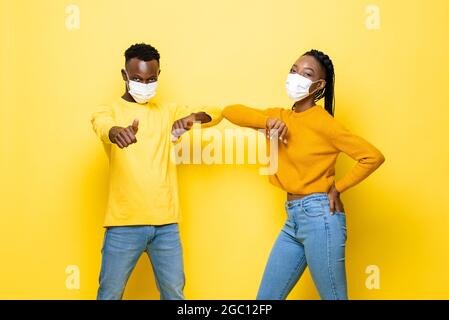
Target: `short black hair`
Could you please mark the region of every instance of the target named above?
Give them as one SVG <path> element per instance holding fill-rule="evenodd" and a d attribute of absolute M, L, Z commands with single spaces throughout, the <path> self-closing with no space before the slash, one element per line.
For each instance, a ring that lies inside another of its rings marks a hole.
<path fill-rule="evenodd" d="M 138 43 L 129 47 L 125 52 L 125 63 L 127 63 L 130 59 L 135 58 L 145 61 L 149 61 L 156 60 L 159 64 L 160 56 L 160 55 L 157 49 L 150 45 L 143 43 Z"/>

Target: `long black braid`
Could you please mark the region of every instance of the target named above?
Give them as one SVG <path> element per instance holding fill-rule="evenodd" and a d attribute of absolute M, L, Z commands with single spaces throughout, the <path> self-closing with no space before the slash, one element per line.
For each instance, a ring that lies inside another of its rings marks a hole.
<path fill-rule="evenodd" d="M 326 84 L 324 88 L 318 91 L 315 95 L 314 101 L 316 102 L 324 97 L 325 110 L 334 117 L 335 103 L 334 86 L 335 82 L 335 78 L 334 67 L 332 61 L 329 56 L 322 52 L 318 50 L 312 49 L 304 54 L 304 56 L 311 56 L 318 60 L 324 68 L 326 75 Z"/>

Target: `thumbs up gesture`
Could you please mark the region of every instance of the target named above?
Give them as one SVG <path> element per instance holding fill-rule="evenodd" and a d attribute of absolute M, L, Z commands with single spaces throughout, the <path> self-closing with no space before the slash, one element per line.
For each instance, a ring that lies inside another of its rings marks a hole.
<path fill-rule="evenodd" d="M 135 136 L 138 130 L 139 121 L 138 119 L 134 119 L 133 124 L 127 127 L 123 127 L 115 126 L 110 129 L 109 134 L 109 138 L 111 142 L 117 144 L 120 148 L 124 148 L 129 146 L 129 145 L 137 142 L 137 140 Z"/>

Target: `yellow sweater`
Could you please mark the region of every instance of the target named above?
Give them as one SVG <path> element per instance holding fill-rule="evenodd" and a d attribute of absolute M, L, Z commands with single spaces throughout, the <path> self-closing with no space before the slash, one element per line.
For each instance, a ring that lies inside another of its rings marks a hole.
<path fill-rule="evenodd" d="M 212 121 L 202 125 L 202 127 L 213 126 L 221 120 L 221 109 L 213 107 L 193 108 L 172 104 L 160 106 L 153 103 L 141 104 L 128 102 L 120 98 L 116 103 L 102 107 L 92 115 L 91 121 L 94 130 L 104 144 L 109 160 L 110 173 L 109 178 L 109 194 L 105 218 L 103 226 L 148 225 L 160 225 L 179 222 L 180 212 L 178 200 L 178 194 L 176 164 L 170 160 L 170 154 L 174 145 L 171 141 L 171 129 L 174 121 L 187 116 L 194 112 L 204 111 L 211 116 Z M 109 141 L 109 131 L 111 127 L 116 126 L 128 127 L 135 118 L 139 119 L 138 131 L 136 137 L 138 142 L 122 149 Z"/>
<path fill-rule="evenodd" d="M 227 106 L 223 111 L 223 116 L 236 125 L 255 128 L 265 128 L 268 117 L 282 120 L 288 128 L 287 139 L 287 146 L 280 142 L 278 144 L 278 172 L 269 176 L 270 183 L 292 194 L 307 194 L 319 192 L 328 192 L 335 179 L 335 163 L 339 153 L 344 152 L 358 162 L 343 178 L 335 182 L 336 190 L 342 192 L 362 181 L 384 162 L 385 158 L 379 150 L 362 138 L 350 132 L 333 118 L 325 109 L 317 105 L 298 113 L 289 109 L 273 108 L 262 110 L 250 108 L 242 105 Z"/>

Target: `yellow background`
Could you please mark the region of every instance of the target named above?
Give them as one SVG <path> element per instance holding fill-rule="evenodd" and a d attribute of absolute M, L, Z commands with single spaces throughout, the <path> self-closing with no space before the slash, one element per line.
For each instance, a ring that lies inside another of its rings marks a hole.
<path fill-rule="evenodd" d="M 265 0 L 117 1 L 108 0 L 1 1 L 1 102 L 1 166 L 0 299 L 94 299 L 97 291 L 108 169 L 107 158 L 91 127 L 90 116 L 98 105 L 121 95 L 124 87 L 120 74 L 124 50 L 135 42 L 147 42 L 158 48 L 161 54 L 161 73 L 157 102 L 171 101 L 193 105 L 225 105 L 237 102 L 259 107 L 289 106 L 284 87 L 285 75 L 297 57 L 308 49 L 316 48 L 330 54 L 336 69 L 336 118 L 379 148 L 387 158 L 385 164 L 367 180 L 342 195 L 348 214 L 347 270 L 350 299 L 449 299 L 449 202 L 448 186 L 449 52 L 447 39 L 449 7 L 448 1 L 373 1 L 351 0 L 336 1 Z M 255 165 L 183 165 L 178 168 L 183 219 L 181 227 L 187 280 L 185 292 L 187 299 L 251 299 L 255 297 L 269 251 L 283 223 L 285 193 L 271 186 Z M 159 299 L 147 255 L 143 254 L 127 286 L 125 299 Z M 318 299 L 317 293 L 307 271 L 288 298 Z M 365 285 L 365 268 L 376 264 L 380 269 L 380 290 L 369 290 Z M 80 8 L 80 30 L 67 30 L 65 8 L 71 3 Z M 380 30 L 366 29 L 366 5 L 377 4 L 380 9 Z M 67 290 L 65 267 L 76 264 L 80 269 L 80 289 Z M 341 155 L 337 169 L 339 177 L 353 166 L 353 160 Z M 218 128 L 231 127 L 230 123 L 224 120 Z"/>

